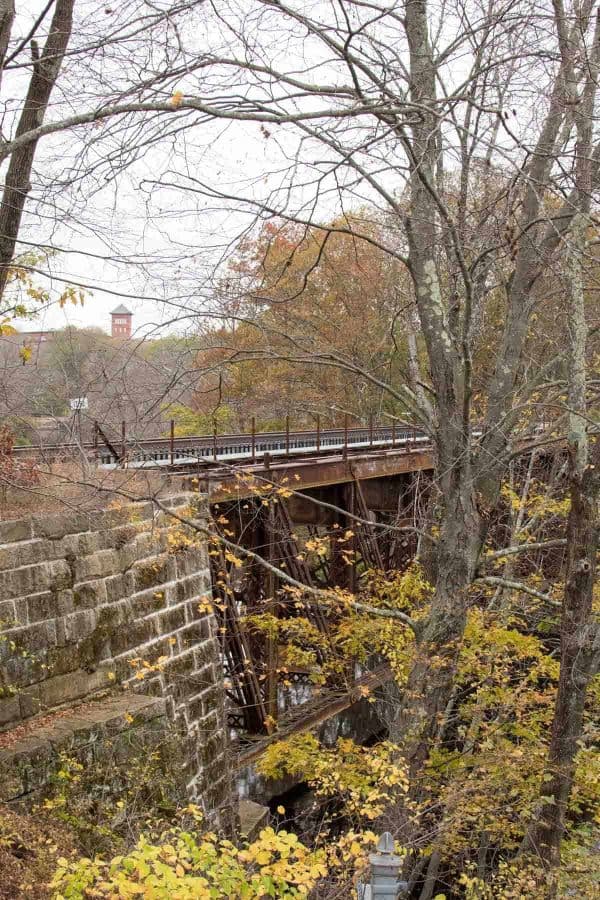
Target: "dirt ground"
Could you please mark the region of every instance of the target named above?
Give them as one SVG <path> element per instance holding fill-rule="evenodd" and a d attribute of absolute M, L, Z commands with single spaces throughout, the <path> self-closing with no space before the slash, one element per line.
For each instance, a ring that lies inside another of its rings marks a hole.
<path fill-rule="evenodd" d="M 0 900 L 46 900 L 51 897 L 50 881 L 56 868 L 58 857 L 67 857 L 75 852 L 75 846 L 69 832 L 42 816 L 19 814 L 0 804 Z"/>
<path fill-rule="evenodd" d="M 50 513 L 66 512 L 70 509 L 79 511 L 105 508 L 116 501 L 126 501 L 130 499 L 144 499 L 166 493 L 173 488 L 173 479 L 155 470 L 144 472 L 137 470 L 106 470 L 90 468 L 86 472 L 74 464 L 56 464 L 50 467 L 40 468 L 34 483 L 24 486 L 11 481 L 0 482 L 0 520 L 16 519 L 45 512 Z"/>

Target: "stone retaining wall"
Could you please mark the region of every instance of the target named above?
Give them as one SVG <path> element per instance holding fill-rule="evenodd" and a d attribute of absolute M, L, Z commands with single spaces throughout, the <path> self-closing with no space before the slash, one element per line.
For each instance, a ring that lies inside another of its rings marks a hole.
<path fill-rule="evenodd" d="M 194 542 L 174 520 L 148 503 L 135 503 L 100 511 L 41 516 L 0 523 L 0 731 L 13 730 L 34 717 L 103 693 L 118 694 L 123 689 L 163 698 L 168 721 L 177 729 L 185 744 L 187 795 L 212 810 L 226 799 L 228 788 L 222 678 L 214 620 L 200 602 L 211 590 L 206 546 L 195 535 Z M 207 509 L 198 494 L 183 494 L 164 502 L 204 523 Z"/>
<path fill-rule="evenodd" d="M 84 702 L 71 709 L 58 711 L 43 717 L 35 717 L 17 728 L 0 735 L 0 803 L 24 804 L 27 808 L 42 800 L 49 783 L 63 764 L 63 757 L 88 765 L 104 764 L 103 776 L 106 782 L 110 781 L 118 762 L 128 763 L 126 757 L 131 757 L 133 749 L 149 754 L 162 744 L 169 729 L 164 700 L 130 693 Z"/>

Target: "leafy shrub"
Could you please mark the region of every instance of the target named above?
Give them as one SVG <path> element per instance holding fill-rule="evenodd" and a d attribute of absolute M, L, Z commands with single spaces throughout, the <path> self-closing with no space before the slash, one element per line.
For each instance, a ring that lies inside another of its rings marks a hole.
<path fill-rule="evenodd" d="M 142 836 L 133 850 L 126 855 L 109 860 L 84 858 L 73 862 L 61 858 L 53 882 L 54 900 L 84 900 L 88 898 L 134 898 L 142 896 L 154 900 L 202 900 L 210 898 L 237 898 L 244 900 L 269 897 L 285 900 L 307 897 L 319 878 L 327 874 L 323 851 L 311 851 L 300 842 L 296 835 L 265 828 L 256 840 L 239 848 L 227 840 L 219 840 L 214 833 L 196 834 L 177 827 L 161 834 L 155 842 Z"/>

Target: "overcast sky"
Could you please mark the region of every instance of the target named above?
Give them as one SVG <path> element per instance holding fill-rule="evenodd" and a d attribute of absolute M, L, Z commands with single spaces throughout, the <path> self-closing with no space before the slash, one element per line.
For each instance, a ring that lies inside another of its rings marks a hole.
<path fill-rule="evenodd" d="M 85 287 L 86 297 L 83 306 L 53 304 L 42 310 L 35 320 L 15 322 L 19 330 L 53 329 L 68 325 L 100 327 L 110 331 L 110 311 L 122 302 L 132 311 L 135 334 L 153 334 L 194 330 L 196 325 L 191 313 L 210 300 L 214 267 L 230 254 L 238 236 L 252 221 L 252 216 L 215 204 L 214 200 L 191 197 L 188 203 L 179 191 L 155 185 L 158 174 L 175 178 L 183 160 L 209 184 L 232 190 L 250 190 L 253 183 L 265 183 L 265 173 L 275 170 L 282 157 L 277 143 L 266 141 L 258 123 L 218 123 L 206 125 L 154 147 L 105 188 L 95 184 L 83 203 L 75 188 L 56 193 L 56 181 L 77 171 L 78 142 L 62 135 L 41 140 L 36 154 L 32 194 L 21 234 L 20 251 L 46 243 L 60 250 L 47 264 L 53 278 L 35 277 L 58 293 L 66 281 Z M 45 2 L 32 0 L 18 6 L 18 19 L 13 38 L 26 33 Z M 65 87 L 54 92 L 47 120 L 61 116 L 72 107 Z M 3 85 L 3 94 L 22 95 L 28 73 L 9 73 Z M 56 214 L 45 214 L 44 196 L 57 197 Z M 98 0 L 81 0 L 79 11 L 95 6 Z M 66 85 L 77 76 L 69 72 L 67 60 Z"/>
<path fill-rule="evenodd" d="M 87 290 L 84 306 L 48 307 L 34 323 L 22 323 L 23 328 L 57 328 L 69 324 L 110 328 L 110 310 L 122 302 L 132 310 L 137 334 L 194 330 L 199 325 L 195 314 L 207 308 L 214 294 L 214 277 L 230 257 L 241 234 L 255 223 L 252 206 L 220 199 L 217 192 L 268 202 L 270 207 L 322 222 L 342 211 L 351 212 L 375 199 L 367 180 L 339 161 L 345 158 L 292 125 L 267 129 L 258 122 L 201 121 L 203 115 L 190 112 L 147 117 L 111 134 L 111 124 L 83 127 L 77 135 L 61 133 L 40 141 L 19 250 L 49 245 L 58 251 L 47 264 L 52 289 L 57 293 L 67 280 Z M 93 58 L 66 57 L 46 121 L 105 104 L 107 95 L 127 96 L 140 78 L 159 85 L 156 95 L 164 102 L 176 91 L 196 97 L 226 98 L 228 105 L 242 104 L 248 87 L 243 78 L 254 77 L 253 96 L 296 110 L 330 103 L 327 97 L 296 98 L 296 91 L 225 66 L 223 71 L 193 68 L 203 47 L 227 58 L 256 54 L 281 72 L 320 84 L 345 84 L 349 76 L 343 65 L 329 65 L 322 43 L 306 35 L 301 26 L 285 35 L 278 28 L 279 13 L 246 0 L 223 0 L 218 4 L 198 4 L 179 30 L 173 53 L 183 46 L 185 76 L 161 79 L 170 69 L 160 56 L 168 53 L 168 35 L 160 33 L 152 44 L 145 32 L 132 41 L 103 46 L 103 36 L 120 27 L 127 15 L 159 8 L 172 9 L 171 0 L 116 0 L 111 5 L 92 0 L 78 0 L 71 49 L 98 42 Z M 373 123 L 351 118 L 341 126 L 340 147 L 351 146 L 351 155 L 384 182 L 387 195 L 402 190 L 407 169 L 401 146 L 395 137 L 373 139 Z M 3 83 L 4 131 L 9 132 L 28 80 L 28 68 L 9 72 Z M 448 61 L 448 86 L 461 81 L 470 64 L 470 52 L 459 43 Z M 46 0 L 27 0 L 18 6 L 18 24 L 12 39 L 26 34 Z M 392 28 L 390 73 L 395 71 L 394 53 L 403 56 L 396 25 L 382 21 L 380 39 L 385 47 L 387 26 Z M 461 34 L 461 19 L 443 8 L 443 41 Z M 337 5 L 309 0 L 299 6 L 319 17 L 336 14 Z M 518 165 L 519 156 L 510 141 L 503 164 Z M 520 112 L 511 118 L 511 127 L 528 133 Z M 154 129 L 167 132 L 161 141 L 145 146 Z M 147 149 L 128 160 L 127 153 L 143 144 Z M 514 101 L 518 109 L 529 88 L 526 78 L 523 96 Z M 186 122 L 202 122 L 184 131 Z"/>

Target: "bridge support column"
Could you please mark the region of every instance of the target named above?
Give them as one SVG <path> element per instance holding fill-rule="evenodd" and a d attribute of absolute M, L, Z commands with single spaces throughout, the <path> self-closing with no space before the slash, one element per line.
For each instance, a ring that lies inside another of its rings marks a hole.
<path fill-rule="evenodd" d="M 267 732 L 273 732 L 278 716 L 278 634 L 270 635 L 267 638 L 266 707 L 268 719 L 266 726 Z M 266 541 L 266 559 L 276 566 L 278 562 L 275 558 L 275 519 L 273 502 L 271 501 L 265 523 Z M 272 571 L 267 571 L 265 581 L 266 598 L 270 606 L 269 612 L 278 619 L 278 605 L 276 597 L 277 579 Z"/>
<path fill-rule="evenodd" d="M 355 545 L 356 521 L 350 517 L 341 512 L 335 515 L 335 524 L 340 527 L 332 528 L 329 533 L 330 537 L 331 559 L 329 572 L 331 584 L 346 589 L 352 592 L 356 591 L 356 567 L 354 561 L 348 562 L 349 555 L 354 559 Z M 355 515 L 356 501 L 355 483 L 339 484 L 333 488 L 334 493 L 332 501 L 335 505 Z M 353 531 L 353 536 L 348 540 L 340 542 L 347 531 Z"/>

